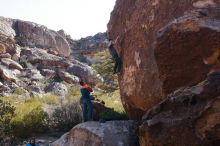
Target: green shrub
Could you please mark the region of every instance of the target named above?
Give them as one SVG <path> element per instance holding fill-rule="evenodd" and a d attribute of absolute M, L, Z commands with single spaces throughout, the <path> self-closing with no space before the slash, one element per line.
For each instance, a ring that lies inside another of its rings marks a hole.
<path fill-rule="evenodd" d="M 91 66 L 104 78 L 104 83 L 101 85 L 99 85 L 100 88 L 108 92 L 111 92 L 118 89 L 118 80 L 117 75 L 113 74 L 114 62 L 110 54 L 107 50 L 100 52 L 99 52 L 95 54 L 95 58 L 101 63 L 98 63 Z"/>
<path fill-rule="evenodd" d="M 0 145 L 2 145 L 8 143 L 12 137 L 12 128 L 10 124 L 11 121 L 14 115 L 15 108 L 8 102 L 7 102 L 0 100 Z"/>
<path fill-rule="evenodd" d="M 50 121 L 52 125 L 50 126 L 54 129 L 61 131 L 67 131 L 76 125 L 82 122 L 82 111 L 79 102 L 75 102 L 59 107 L 57 109 L 56 108 L 51 118 L 51 121 Z"/>
<path fill-rule="evenodd" d="M 33 68 L 33 65 L 30 63 L 26 61 L 28 60 L 22 60 L 18 63 L 24 68 Z"/>
<path fill-rule="evenodd" d="M 28 68 L 27 61 L 20 61 L 19 64 L 24 68 Z"/>
<path fill-rule="evenodd" d="M 15 90 L 13 92 L 14 94 L 19 95 L 23 95 L 27 92 L 23 89 L 24 88 L 19 87 L 15 88 Z"/>
<path fill-rule="evenodd" d="M 77 102 L 79 101 L 81 96 L 79 88 L 78 88 L 74 86 L 69 86 L 68 89 L 68 93 L 69 94 L 65 95 L 65 101 L 66 103 Z"/>
<path fill-rule="evenodd" d="M 23 115 L 18 115 L 14 118 L 13 119 L 11 124 L 13 128 L 13 133 L 16 137 L 21 138 L 26 138 L 35 135 L 39 133 L 41 133 L 45 132 L 48 128 L 48 116 L 46 112 L 45 113 L 41 107 L 42 106 L 37 106 L 39 107 L 34 108 L 27 113 L 23 113 Z"/>
<path fill-rule="evenodd" d="M 54 95 L 44 95 L 46 96 L 38 97 L 34 97 L 37 99 L 42 103 L 43 103 L 50 105 L 54 105 L 58 103 L 57 99 L 58 97 Z"/>
<path fill-rule="evenodd" d="M 127 115 L 125 111 L 119 112 L 116 111 L 112 109 L 113 110 L 109 110 L 100 114 L 100 118 L 106 120 L 128 120 L 128 119 Z"/>

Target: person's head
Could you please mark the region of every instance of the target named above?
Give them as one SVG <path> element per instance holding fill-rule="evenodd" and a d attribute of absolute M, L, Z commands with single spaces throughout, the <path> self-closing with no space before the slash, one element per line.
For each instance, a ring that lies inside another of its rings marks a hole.
<path fill-rule="evenodd" d="M 79 82 L 81 86 L 85 85 L 86 84 L 82 81 Z"/>

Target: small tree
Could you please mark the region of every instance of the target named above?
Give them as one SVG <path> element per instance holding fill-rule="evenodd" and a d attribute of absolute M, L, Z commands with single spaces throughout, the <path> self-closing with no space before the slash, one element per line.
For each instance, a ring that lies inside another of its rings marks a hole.
<path fill-rule="evenodd" d="M 104 88 L 104 90 L 109 91 L 110 91 L 110 92 L 115 90 L 118 89 L 118 84 L 117 75 L 115 75 L 113 74 L 114 62 L 109 52 L 107 51 L 109 50 L 105 50 L 101 52 L 98 52 L 95 56 L 95 57 L 98 61 L 99 63 L 93 65 L 94 69 L 104 78 L 104 85 L 103 83 L 102 88 Z"/>

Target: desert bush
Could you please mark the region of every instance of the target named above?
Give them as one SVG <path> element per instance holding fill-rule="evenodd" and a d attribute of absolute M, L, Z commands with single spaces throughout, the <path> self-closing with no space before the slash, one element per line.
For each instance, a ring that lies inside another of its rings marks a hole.
<path fill-rule="evenodd" d="M 41 97 L 35 97 L 35 99 L 41 101 L 39 102 L 43 103 L 50 105 L 54 105 L 57 104 L 58 100 L 58 97 L 56 95 L 48 94 L 50 95 L 46 95 Z"/>
<path fill-rule="evenodd" d="M 13 91 L 13 94 L 20 95 L 24 95 L 26 93 L 25 89 L 22 88 L 22 87 L 18 87 L 14 89 L 16 90 Z"/>
<path fill-rule="evenodd" d="M 18 63 L 24 68 L 33 68 L 33 65 L 30 63 L 26 61 L 28 60 L 22 60 Z"/>
<path fill-rule="evenodd" d="M 12 128 L 10 124 L 11 121 L 15 113 L 14 114 L 15 110 L 15 106 L 14 108 L 9 102 L 7 102 L 0 100 L 0 145 L 2 145 L 9 142 L 13 135 L 12 132 Z"/>
<path fill-rule="evenodd" d="M 65 105 L 59 107 L 55 109 L 54 113 L 52 115 L 51 120 L 50 118 L 51 127 L 59 131 L 67 131 L 76 125 L 82 122 L 82 111 L 79 102 L 75 102 L 77 101 L 70 103 L 69 103 Z"/>
<path fill-rule="evenodd" d="M 37 106 L 39 107 L 34 108 L 27 113 L 23 113 L 23 115 L 19 115 L 17 114 L 13 119 L 11 123 L 11 125 L 13 128 L 13 133 L 15 137 L 22 138 L 26 138 L 37 134 L 42 133 L 48 130 L 48 116 L 46 112 L 44 112 L 41 106 Z"/>
<path fill-rule="evenodd" d="M 99 52 L 95 54 L 95 58 L 100 62 L 91 66 L 104 78 L 104 83 L 101 85 L 99 87 L 108 92 L 111 92 L 118 89 L 118 84 L 117 75 L 115 75 L 113 74 L 114 62 L 108 50 L 104 50 L 106 51 Z"/>
<path fill-rule="evenodd" d="M 121 111 L 121 112 L 116 111 L 113 109 L 111 110 L 109 110 L 101 113 L 100 115 L 100 119 L 109 120 L 107 121 L 112 120 L 128 120 L 128 117 L 125 111 Z"/>

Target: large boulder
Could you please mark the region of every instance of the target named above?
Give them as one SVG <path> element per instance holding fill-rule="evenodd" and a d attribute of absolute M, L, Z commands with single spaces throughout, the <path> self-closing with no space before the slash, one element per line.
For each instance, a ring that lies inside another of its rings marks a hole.
<path fill-rule="evenodd" d="M 57 55 L 48 54 L 47 51 L 39 48 L 26 48 L 26 47 L 21 49 L 21 56 L 27 56 L 27 61 L 33 64 L 39 64 L 45 66 L 50 66 L 66 68 L 70 66 L 71 64 L 68 60 L 62 57 L 56 56 Z"/>
<path fill-rule="evenodd" d="M 4 53 L 6 54 L 0 54 L 0 58 L 9 58 L 10 60 L 11 56 L 9 53 Z"/>
<path fill-rule="evenodd" d="M 13 22 L 13 20 L 8 18 L 5 18 L 0 16 L 0 34 L 4 35 L 5 36 L 10 38 L 14 38 L 15 34 L 16 36 L 14 29 L 12 28 Z"/>
<path fill-rule="evenodd" d="M 52 83 L 48 86 L 45 88 L 45 92 L 50 92 L 54 94 L 55 95 L 61 96 L 65 96 L 68 92 L 68 90 L 66 86 L 66 85 L 63 84 L 58 82 L 54 82 Z"/>
<path fill-rule="evenodd" d="M 2 79 L 4 81 L 10 81 L 17 82 L 18 78 L 15 76 L 18 74 L 20 74 L 20 71 L 16 70 L 12 70 L 6 67 L 7 66 L 0 65 L 0 79 Z"/>
<path fill-rule="evenodd" d="M 23 67 L 18 63 L 8 58 L 2 58 L 1 61 L 2 63 L 12 69 L 16 69 L 22 71 L 23 69 Z"/>
<path fill-rule="evenodd" d="M 206 146 L 216 146 L 220 145 L 220 106 L 220 97 L 219 99 L 220 91 L 220 71 L 209 74 L 208 79 L 200 83 L 195 86 L 180 89 L 171 94 L 164 100 L 147 112 L 143 118 L 143 122 L 139 129 L 140 130 L 139 141 L 141 146 L 163 146 L 167 145 L 172 146 L 199 146 L 197 145 Z"/>
<path fill-rule="evenodd" d="M 22 71 L 22 77 L 28 78 L 30 81 L 43 81 L 44 77 L 45 76 L 42 76 L 39 70 L 35 69 L 28 68 Z"/>
<path fill-rule="evenodd" d="M 68 133 L 67 133 L 62 137 L 53 143 L 52 142 L 52 146 L 105 146 L 103 145 L 110 146 L 134 146 L 138 145 L 137 142 L 137 134 L 136 136 L 137 123 L 133 121 L 111 121 L 104 123 L 92 122 L 88 122 L 80 124 L 76 126 Z"/>
<path fill-rule="evenodd" d="M 112 12 L 110 21 L 108 25 L 108 37 L 116 42 L 115 46 L 121 58 L 123 63 L 119 78 L 122 102 L 126 110 L 131 118 L 140 119 L 143 114 L 166 97 L 170 93 L 183 86 L 188 86 L 193 85 L 205 79 L 207 73 L 214 68 L 219 68 L 218 62 L 220 43 L 220 15 L 219 10 L 220 2 L 217 0 L 188 0 L 184 1 L 174 0 L 167 1 L 151 0 L 148 1 L 144 0 L 133 1 L 135 0 L 117 0 L 114 11 Z"/>
<path fill-rule="evenodd" d="M 87 83 L 95 85 L 95 84 L 103 82 L 103 78 L 91 67 L 83 63 L 81 63 L 78 61 L 74 60 L 72 65 L 67 69 L 67 72 L 76 76 L 79 77 L 79 78 Z"/>
<path fill-rule="evenodd" d="M 66 82 L 70 84 L 75 84 L 79 82 L 79 78 L 75 76 L 68 73 L 69 72 L 62 71 L 58 71 L 58 74 L 61 79 Z"/>
<path fill-rule="evenodd" d="M 16 43 L 14 39 L 7 36 L 3 34 L 0 34 L 0 54 L 4 53 L 8 53 L 13 54 L 15 51 L 16 47 Z"/>
<path fill-rule="evenodd" d="M 55 31 L 50 30 L 44 26 L 34 23 L 25 21 L 17 20 L 16 21 L 14 24 L 14 29 L 15 29 L 18 43 L 22 46 L 36 47 L 41 48 L 47 48 L 47 49 L 51 48 L 55 48 L 57 49 L 60 56 L 64 56 L 66 57 L 70 55 L 70 48 L 69 44 L 65 38 Z"/>
<path fill-rule="evenodd" d="M 15 33 L 15 32 L 12 27 L 13 23 L 13 20 L 11 19 L 0 17 L 0 54 L 3 53 L 9 52 L 12 53 L 15 48 L 15 42 L 14 38 L 16 34 Z"/>

